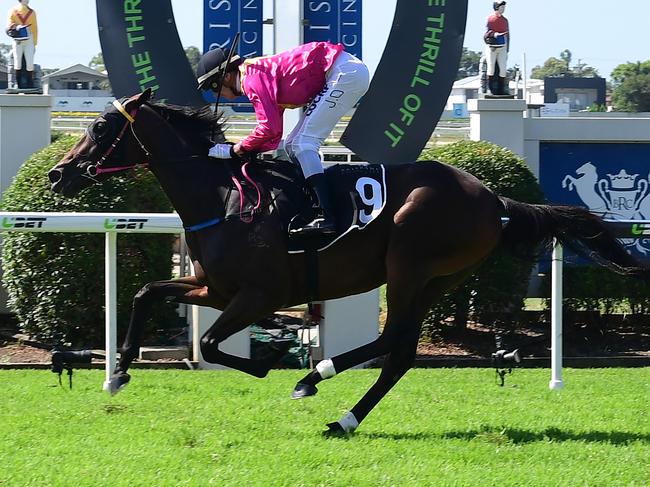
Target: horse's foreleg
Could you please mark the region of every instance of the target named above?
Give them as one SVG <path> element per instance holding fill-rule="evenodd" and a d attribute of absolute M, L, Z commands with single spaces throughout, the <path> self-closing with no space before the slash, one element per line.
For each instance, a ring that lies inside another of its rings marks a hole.
<path fill-rule="evenodd" d="M 203 336 L 200 343 L 202 355 L 207 362 L 220 364 L 260 378 L 265 377 L 270 369 L 275 365 L 280 358 L 286 354 L 291 345 L 289 342 L 276 348 L 267 358 L 255 360 L 240 357 L 220 351 L 218 347 L 221 342 L 258 320 L 270 315 L 282 307 L 282 304 L 269 297 L 270 293 L 259 290 L 247 289 L 239 292 L 229 303 L 217 320 Z"/>
<path fill-rule="evenodd" d="M 129 382 L 130 378 L 127 372 L 132 362 L 139 354 L 140 345 L 146 324 L 150 316 L 154 304 L 165 298 L 173 298 L 174 302 L 216 307 L 223 307 L 224 304 L 209 294 L 207 288 L 193 276 L 178 279 L 152 282 L 144 286 L 134 297 L 132 311 L 129 326 L 121 352 L 118 364 L 113 374 L 105 387 L 110 393 L 115 394 Z"/>
<path fill-rule="evenodd" d="M 568 175 L 563 179 L 562 183 L 562 187 L 564 188 L 568 188 L 569 190 L 573 190 L 576 179 Z"/>

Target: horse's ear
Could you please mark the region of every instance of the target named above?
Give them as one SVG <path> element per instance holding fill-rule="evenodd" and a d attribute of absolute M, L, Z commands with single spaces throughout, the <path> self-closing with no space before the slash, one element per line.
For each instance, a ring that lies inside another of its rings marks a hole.
<path fill-rule="evenodd" d="M 148 102 L 152 97 L 153 92 L 151 88 L 146 88 L 144 92 L 142 92 L 139 98 L 140 98 L 142 104 L 143 103 Z"/>
<path fill-rule="evenodd" d="M 141 107 L 145 103 L 149 101 L 152 97 L 152 92 L 151 88 L 147 88 L 146 90 L 139 94 L 131 98 L 128 103 L 129 109 L 135 108 L 137 109 Z"/>

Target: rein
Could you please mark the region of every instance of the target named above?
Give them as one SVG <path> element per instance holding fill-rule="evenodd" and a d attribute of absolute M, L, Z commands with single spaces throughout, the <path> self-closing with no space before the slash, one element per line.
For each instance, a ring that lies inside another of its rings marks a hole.
<path fill-rule="evenodd" d="M 249 162 L 242 165 L 241 170 L 242 174 L 247 182 L 249 182 L 255 189 L 257 193 L 257 202 L 250 213 L 250 218 L 245 218 L 244 215 L 243 209 L 246 197 L 240 182 L 235 176 L 231 177 L 240 194 L 240 213 L 239 211 L 240 220 L 245 223 L 252 223 L 255 212 L 260 208 L 262 198 L 261 191 L 258 184 L 249 176 L 247 169 Z"/>

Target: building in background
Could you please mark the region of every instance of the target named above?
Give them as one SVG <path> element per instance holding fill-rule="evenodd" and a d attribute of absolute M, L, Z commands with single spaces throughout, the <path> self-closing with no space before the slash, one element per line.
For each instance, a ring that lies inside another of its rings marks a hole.
<path fill-rule="evenodd" d="M 606 104 L 606 80 L 601 78 L 548 77 L 544 79 L 544 103 L 559 103 L 568 104 L 571 111 L 584 111 L 595 105 L 604 107 Z"/>
<path fill-rule="evenodd" d="M 108 75 L 81 64 L 76 64 L 67 68 L 58 70 L 43 77 L 43 93 L 53 96 L 52 111 L 89 112 L 102 112 L 107 104 L 113 103 L 112 92 L 102 89 L 101 85 L 108 80 Z"/>
<path fill-rule="evenodd" d="M 454 105 L 466 104 L 469 99 L 479 99 L 480 81 L 479 75 L 464 78 L 456 81 L 453 85 L 445 110 L 454 110 Z M 527 102 L 531 104 L 542 104 L 544 101 L 544 81 L 537 79 L 527 79 Z M 516 98 L 522 98 L 523 80 L 517 88 L 515 81 L 509 81 L 509 92 L 515 94 Z"/>

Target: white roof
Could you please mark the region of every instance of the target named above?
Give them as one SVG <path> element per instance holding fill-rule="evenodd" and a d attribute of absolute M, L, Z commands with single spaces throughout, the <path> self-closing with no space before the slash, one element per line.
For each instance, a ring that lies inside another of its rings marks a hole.
<path fill-rule="evenodd" d="M 84 65 L 80 64 L 76 64 L 69 67 L 62 69 L 60 69 L 43 77 L 42 79 L 55 78 L 63 76 L 67 76 L 76 73 L 81 73 L 93 76 L 104 79 L 108 77 L 107 75 L 101 72 Z"/>

